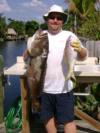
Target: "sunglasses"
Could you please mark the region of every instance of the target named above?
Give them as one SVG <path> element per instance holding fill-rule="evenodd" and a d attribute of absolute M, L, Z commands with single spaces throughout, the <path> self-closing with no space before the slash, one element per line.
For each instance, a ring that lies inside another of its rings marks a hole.
<path fill-rule="evenodd" d="M 59 21 L 63 20 L 62 16 L 49 16 L 48 18 L 53 20 L 56 19 Z"/>

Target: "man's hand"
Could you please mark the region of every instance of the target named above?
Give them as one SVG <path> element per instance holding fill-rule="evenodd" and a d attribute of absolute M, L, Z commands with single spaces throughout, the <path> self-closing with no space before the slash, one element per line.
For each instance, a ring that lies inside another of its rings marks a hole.
<path fill-rule="evenodd" d="M 72 42 L 71 45 L 74 49 L 76 52 L 80 52 L 81 50 L 80 41 L 78 40 L 76 40 Z"/>
<path fill-rule="evenodd" d="M 35 46 L 40 46 L 38 47 L 43 48 L 43 42 L 46 41 L 47 37 L 47 33 L 45 33 L 41 30 L 37 30 L 35 34 L 34 42 L 33 42 Z"/>

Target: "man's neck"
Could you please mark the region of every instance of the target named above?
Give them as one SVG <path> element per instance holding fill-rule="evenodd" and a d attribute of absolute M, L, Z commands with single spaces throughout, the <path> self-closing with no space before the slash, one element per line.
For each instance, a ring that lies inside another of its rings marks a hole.
<path fill-rule="evenodd" d="M 55 35 L 61 32 L 62 30 L 63 29 L 57 30 L 49 30 L 48 28 L 48 32 L 53 35 Z"/>

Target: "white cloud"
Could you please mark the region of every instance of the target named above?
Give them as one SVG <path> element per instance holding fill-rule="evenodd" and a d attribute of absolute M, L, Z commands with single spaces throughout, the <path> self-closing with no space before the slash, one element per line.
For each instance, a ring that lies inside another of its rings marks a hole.
<path fill-rule="evenodd" d="M 22 6 L 25 7 L 21 9 L 25 10 L 26 7 L 29 11 L 30 10 L 34 11 L 35 15 L 38 14 L 36 15 L 40 14 L 43 14 L 47 11 L 48 7 L 49 6 L 45 4 L 47 3 L 45 3 L 41 0 L 31 0 L 30 2 L 26 2 L 22 3 Z"/>
<path fill-rule="evenodd" d="M 1 13 L 4 12 L 12 10 L 11 9 L 7 2 L 7 0 L 0 0 L 0 11 Z"/>
<path fill-rule="evenodd" d="M 39 0 L 31 0 L 31 2 L 27 2 L 23 3 L 23 6 L 28 7 L 33 7 L 44 6 L 43 2 Z"/>

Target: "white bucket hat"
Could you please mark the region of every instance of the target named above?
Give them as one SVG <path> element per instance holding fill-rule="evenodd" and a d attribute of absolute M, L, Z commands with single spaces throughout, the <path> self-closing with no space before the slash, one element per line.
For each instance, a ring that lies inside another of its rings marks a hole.
<path fill-rule="evenodd" d="M 65 13 L 64 12 L 61 6 L 57 5 L 52 5 L 46 14 L 45 13 L 43 17 L 45 21 L 46 19 L 47 21 L 47 19 L 50 14 L 51 13 L 55 12 L 60 13 L 62 14 L 64 22 L 67 20 L 67 14 Z"/>

